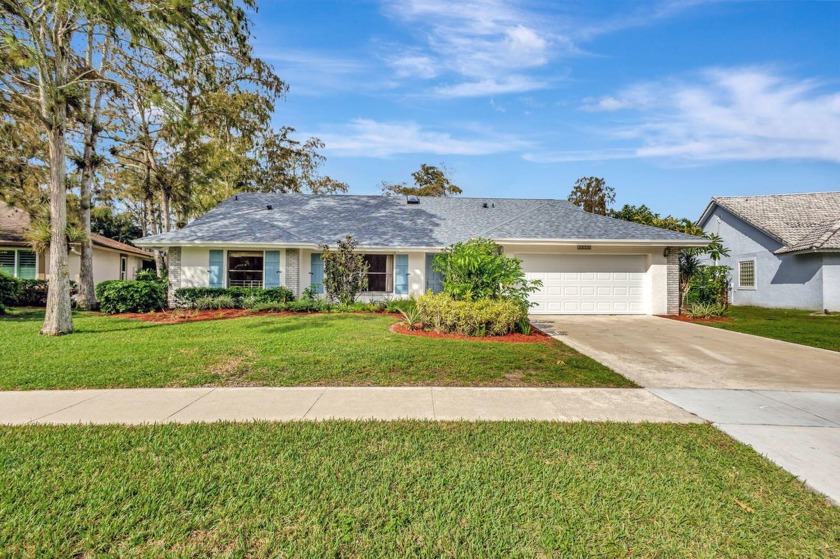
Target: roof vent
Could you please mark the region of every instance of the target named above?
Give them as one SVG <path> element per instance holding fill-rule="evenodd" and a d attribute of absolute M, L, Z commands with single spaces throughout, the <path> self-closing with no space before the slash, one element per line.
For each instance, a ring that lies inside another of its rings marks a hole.
<path fill-rule="evenodd" d="M 486 202 L 485 201 L 482 205 L 483 208 L 489 208 L 489 204 Z"/>
<path fill-rule="evenodd" d="M 420 200 L 418 196 L 413 195 L 409 195 L 411 196 L 408 196 L 406 202 L 410 205 L 415 205 L 420 204 Z"/>
<path fill-rule="evenodd" d="M 577 245 L 577 250 L 591 250 L 593 246 L 589 245 Z"/>
<path fill-rule="evenodd" d="M 272 210 L 273 208 L 273 206 L 269 204 L 269 205 L 266 206 L 267 211 L 268 210 Z"/>

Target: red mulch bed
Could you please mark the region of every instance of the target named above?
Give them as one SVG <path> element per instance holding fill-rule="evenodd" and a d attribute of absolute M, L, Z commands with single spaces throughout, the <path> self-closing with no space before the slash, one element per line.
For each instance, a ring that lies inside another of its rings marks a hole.
<path fill-rule="evenodd" d="M 510 334 L 502 336 L 485 336 L 481 337 L 469 336 L 453 333 L 443 333 L 435 331 L 411 330 L 403 323 L 396 323 L 389 328 L 392 332 L 404 335 L 433 338 L 454 339 L 488 342 L 521 343 L 533 343 L 544 342 L 550 339 L 548 335 L 536 328 L 532 327 L 532 333 L 528 335 L 517 333 Z"/>
<path fill-rule="evenodd" d="M 695 323 L 705 323 L 728 322 L 734 319 L 730 317 L 722 317 L 700 318 L 692 318 L 685 315 L 658 315 L 662 317 L 682 322 Z"/>
<path fill-rule="evenodd" d="M 178 323 L 204 321 L 228 319 L 259 315 L 269 313 L 255 312 L 245 309 L 219 309 L 217 310 L 173 310 L 145 313 L 126 313 L 111 315 L 117 318 L 129 319 L 155 323 Z M 288 312 L 272 314 L 283 315 L 295 314 Z"/>
<path fill-rule="evenodd" d="M 118 318 L 137 320 L 154 323 L 169 324 L 230 319 L 252 316 L 284 316 L 310 314 L 335 314 L 333 313 L 323 313 L 260 311 L 253 311 L 246 309 L 193 310 L 179 309 L 145 313 L 127 313 L 108 315 Z M 380 312 L 376 313 L 370 312 L 353 312 L 348 314 L 378 314 L 398 317 L 398 314 Z"/>

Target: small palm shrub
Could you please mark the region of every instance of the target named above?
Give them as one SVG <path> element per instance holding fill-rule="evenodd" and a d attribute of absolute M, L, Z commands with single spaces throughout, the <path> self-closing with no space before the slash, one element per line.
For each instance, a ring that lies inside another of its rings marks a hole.
<path fill-rule="evenodd" d="M 694 303 L 687 308 L 686 315 L 691 318 L 715 318 L 725 316 L 727 309 L 726 305 L 722 303 Z"/>
<path fill-rule="evenodd" d="M 517 331 L 522 334 L 526 336 L 532 334 L 532 327 L 528 319 L 527 318 L 520 320 L 517 324 Z"/>
<path fill-rule="evenodd" d="M 397 309 L 403 318 L 402 323 L 406 325 L 409 330 L 414 330 L 421 321 L 421 317 L 420 312 L 415 306 L 414 308 L 404 309 Z"/>

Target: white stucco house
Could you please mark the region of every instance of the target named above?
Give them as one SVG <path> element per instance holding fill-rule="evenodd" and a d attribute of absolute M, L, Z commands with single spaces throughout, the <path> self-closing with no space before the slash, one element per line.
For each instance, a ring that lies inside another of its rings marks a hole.
<path fill-rule="evenodd" d="M 453 243 L 479 237 L 491 238 L 503 247 L 504 252 L 521 260 L 529 278 L 543 280 L 543 287 L 531 297 L 535 314 L 678 314 L 678 249 L 705 245 L 706 241 L 697 237 L 587 213 L 564 200 L 477 198 L 448 198 L 282 194 L 237 194 L 180 230 L 136 240 L 138 246 L 168 251 L 170 289 L 206 286 L 287 286 L 298 297 L 305 288 L 322 283 L 321 247 L 351 234 L 369 264 L 368 283 L 370 291 L 363 296 L 369 299 L 417 296 L 441 288 L 441 278 L 430 268 L 433 255 Z"/>
<path fill-rule="evenodd" d="M 31 223 L 29 214 L 0 200 L 0 270 L 14 277 L 29 279 L 48 279 L 50 271 L 49 254 L 45 252 L 38 253 L 31 248 L 27 236 Z M 149 252 L 92 232 L 91 237 L 93 248 L 93 275 L 95 284 L 107 280 L 134 279 L 136 273 L 145 267 L 154 267 L 154 256 Z M 78 282 L 81 262 L 78 246 L 71 246 L 68 256 L 68 261 L 71 280 Z"/>
<path fill-rule="evenodd" d="M 719 235 L 730 252 L 730 256 L 719 262 L 734 270 L 730 298 L 733 304 L 780 308 L 840 311 L 840 192 L 814 193 L 712 198 L 698 222 L 706 232 Z"/>

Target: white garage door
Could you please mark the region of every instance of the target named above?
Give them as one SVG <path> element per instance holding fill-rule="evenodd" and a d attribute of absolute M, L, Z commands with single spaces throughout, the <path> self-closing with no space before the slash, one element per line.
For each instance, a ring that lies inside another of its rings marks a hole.
<path fill-rule="evenodd" d="M 549 255 L 521 254 L 515 256 L 523 261 L 523 268 L 529 280 L 540 279 L 544 285 L 530 297 L 534 304 L 530 312 L 537 314 L 645 314 L 645 279 L 646 257 L 636 255 Z"/>

